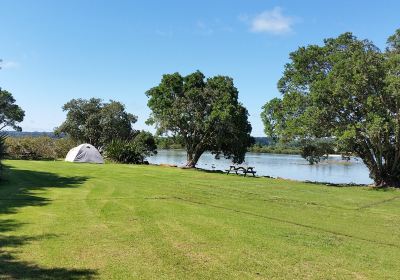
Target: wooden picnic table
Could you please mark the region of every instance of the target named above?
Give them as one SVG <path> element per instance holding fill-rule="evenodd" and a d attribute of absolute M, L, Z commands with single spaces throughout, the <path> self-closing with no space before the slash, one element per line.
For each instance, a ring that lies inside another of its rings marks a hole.
<path fill-rule="evenodd" d="M 250 173 L 255 177 L 256 170 L 255 172 L 254 167 L 247 167 L 231 165 L 230 167 L 231 168 L 226 170 L 228 176 L 231 172 L 235 172 L 237 176 L 238 174 L 239 176 L 239 172 L 242 172 L 246 178 L 246 176 L 249 172 Z"/>

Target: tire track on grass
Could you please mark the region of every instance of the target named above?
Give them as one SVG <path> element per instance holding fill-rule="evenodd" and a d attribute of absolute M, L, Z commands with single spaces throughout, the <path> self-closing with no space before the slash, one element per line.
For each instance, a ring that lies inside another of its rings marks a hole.
<path fill-rule="evenodd" d="M 356 210 L 361 210 L 374 207 L 375 206 L 389 202 L 393 201 L 400 198 L 400 196 L 397 196 L 387 199 L 372 203 L 363 205 L 357 208 Z"/>
<path fill-rule="evenodd" d="M 296 226 L 314 230 L 340 236 L 357 240 L 371 243 L 400 249 L 399 245 L 392 243 L 387 243 L 379 241 L 361 237 L 355 236 L 348 234 L 329 230 L 322 228 L 304 224 L 299 223 L 271 216 L 263 215 L 247 211 L 240 210 L 223 206 L 196 201 L 180 197 L 175 196 L 173 199 L 190 203 L 200 205 L 206 206 L 233 212 L 247 215 L 266 219 L 279 222 Z"/>

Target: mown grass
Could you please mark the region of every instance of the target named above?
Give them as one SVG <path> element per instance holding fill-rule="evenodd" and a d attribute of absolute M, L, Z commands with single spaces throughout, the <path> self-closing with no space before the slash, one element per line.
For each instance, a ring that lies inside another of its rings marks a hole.
<path fill-rule="evenodd" d="M 400 192 L 392 189 L 378 190 L 357 187 L 339 188 L 274 179 L 250 178 L 165 167 L 108 164 L 98 165 L 32 161 L 4 161 L 8 168 L 0 185 L 0 278 L 9 279 L 241 279 L 399 279 L 400 239 Z"/>

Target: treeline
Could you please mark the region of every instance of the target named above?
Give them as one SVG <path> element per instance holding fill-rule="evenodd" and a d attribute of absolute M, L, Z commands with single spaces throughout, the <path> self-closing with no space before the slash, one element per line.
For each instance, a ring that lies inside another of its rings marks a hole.
<path fill-rule="evenodd" d="M 293 147 L 282 145 L 277 144 L 265 145 L 255 144 L 249 148 L 249 152 L 259 153 L 263 153 L 282 154 L 301 154 L 301 148 L 299 147 Z"/>
<path fill-rule="evenodd" d="M 254 144 L 248 148 L 248 152 L 263 153 L 286 154 L 301 154 L 301 144 L 294 141 L 290 143 L 283 144 L 274 142 L 271 138 L 267 137 L 254 137 Z M 155 139 L 158 149 L 185 149 L 184 141 L 183 141 L 182 137 L 176 136 L 164 137 L 157 136 Z"/>

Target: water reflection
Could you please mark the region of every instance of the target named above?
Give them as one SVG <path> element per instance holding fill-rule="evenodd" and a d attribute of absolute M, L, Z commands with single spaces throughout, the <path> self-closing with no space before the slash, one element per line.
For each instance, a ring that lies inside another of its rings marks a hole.
<path fill-rule="evenodd" d="M 368 174 L 368 170 L 361 160 L 352 159 L 348 162 L 342 160 L 340 156 L 331 156 L 328 161 L 315 165 L 310 165 L 302 158 L 298 155 L 280 155 L 276 154 L 246 153 L 246 162 L 242 165 L 254 166 L 257 173 L 257 175 L 287 178 L 287 179 L 317 181 L 335 183 L 345 183 L 368 184 L 373 183 Z M 155 164 L 167 163 L 182 166 L 186 163 L 186 153 L 182 150 L 159 150 L 157 155 L 148 158 L 149 162 Z M 213 155 L 209 153 L 204 153 L 199 161 L 197 167 L 212 170 L 226 170 L 231 164 L 231 160 L 223 159 L 216 160 Z"/>

